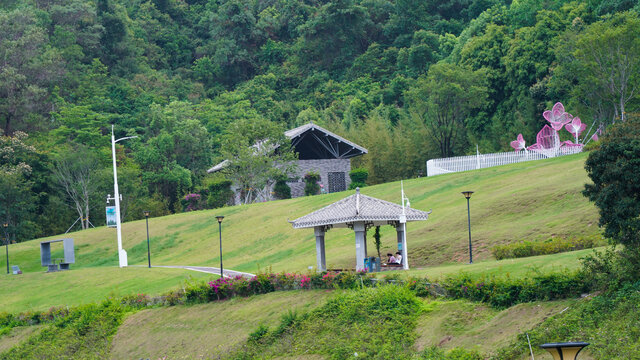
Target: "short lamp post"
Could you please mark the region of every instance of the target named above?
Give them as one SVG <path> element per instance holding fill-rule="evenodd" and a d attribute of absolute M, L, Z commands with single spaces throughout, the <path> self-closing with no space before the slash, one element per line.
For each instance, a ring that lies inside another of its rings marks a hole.
<path fill-rule="evenodd" d="M 146 232 L 147 236 L 148 254 L 148 267 L 151 268 L 150 255 L 150 247 L 149 234 L 148 219 L 151 211 L 145 210 L 143 213 L 145 217 L 146 221 Z"/>
<path fill-rule="evenodd" d="M 573 360 L 577 359 L 578 353 L 585 347 L 589 345 L 589 343 L 583 342 L 567 342 L 563 343 L 549 343 L 540 345 L 541 348 L 546 350 L 553 356 L 554 360 Z"/>
<path fill-rule="evenodd" d="M 472 253 L 471 231 L 470 229 L 470 207 L 469 202 L 471 195 L 475 192 L 471 191 L 463 191 L 462 193 L 465 197 L 467 199 L 468 217 L 468 223 L 469 243 L 469 263 L 471 264 L 473 263 L 472 258 L 473 260 Z"/>
<path fill-rule="evenodd" d="M 219 236 L 220 256 L 220 274 L 221 278 L 224 278 L 223 273 L 223 265 L 222 246 L 221 228 L 221 224 L 224 218 L 224 216 L 216 216 L 219 226 Z"/>
<path fill-rule="evenodd" d="M 5 238 L 6 252 L 6 258 L 7 274 L 10 274 L 9 265 L 9 259 L 8 248 L 9 240 L 7 231 L 8 225 L 8 223 L 4 223 L 3 226 Z"/>

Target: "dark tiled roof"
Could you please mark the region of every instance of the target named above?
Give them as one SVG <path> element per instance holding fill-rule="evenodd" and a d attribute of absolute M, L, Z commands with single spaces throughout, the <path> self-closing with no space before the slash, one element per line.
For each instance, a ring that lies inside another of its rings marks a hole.
<path fill-rule="evenodd" d="M 402 206 L 394 203 L 360 194 L 359 189 L 356 189 L 356 193 L 318 210 L 290 222 L 295 229 L 329 225 L 344 225 L 358 221 L 384 223 L 394 221 L 399 221 L 403 212 Z M 415 221 L 427 220 L 431 211 L 427 212 L 407 207 L 405 207 L 406 222 Z"/>

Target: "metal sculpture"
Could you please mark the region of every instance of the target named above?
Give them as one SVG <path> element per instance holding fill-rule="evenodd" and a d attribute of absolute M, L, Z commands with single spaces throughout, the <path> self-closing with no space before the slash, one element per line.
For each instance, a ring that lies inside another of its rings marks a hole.
<path fill-rule="evenodd" d="M 589 135 L 593 127 L 593 123 L 587 134 L 581 141 L 580 136 L 586 128 L 586 124 L 582 123 L 581 119 L 566 112 L 563 103 L 557 102 L 551 110 L 547 110 L 543 112 L 543 116 L 549 123 L 549 125 L 545 125 L 538 133 L 536 137 L 536 143 L 526 148 L 522 134 L 518 134 L 517 139 L 509 144 L 514 148 L 516 152 L 523 150 L 529 150 L 547 157 L 553 157 L 567 153 L 574 153 L 578 151 L 591 140 L 598 141 L 598 134 L 602 133 L 601 126 L 596 129 L 590 137 Z M 560 141 L 559 131 L 563 128 L 573 135 L 575 142 L 569 141 Z"/>

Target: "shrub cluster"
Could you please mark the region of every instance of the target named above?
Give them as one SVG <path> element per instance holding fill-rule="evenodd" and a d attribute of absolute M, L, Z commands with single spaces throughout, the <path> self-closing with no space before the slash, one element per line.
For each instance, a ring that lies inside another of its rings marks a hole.
<path fill-rule="evenodd" d="M 517 258 L 541 255 L 545 255 L 578 250 L 591 248 L 607 244 L 602 238 L 585 237 L 583 238 L 574 238 L 570 239 L 562 238 L 551 238 L 545 241 L 524 241 L 503 245 L 494 246 L 491 251 L 495 258 L 499 260 L 510 258 Z"/>
<path fill-rule="evenodd" d="M 406 359 L 413 358 L 416 320 L 421 311 L 421 303 L 412 292 L 405 287 L 397 286 L 381 286 L 375 289 L 368 288 L 346 291 L 336 295 L 318 308 L 302 314 L 292 311 L 284 314 L 279 325 L 272 329 L 263 324 L 251 333 L 245 346 L 230 354 L 229 359 L 248 359 L 282 357 L 302 357 L 309 354 L 317 354 L 330 359 Z"/>
<path fill-rule="evenodd" d="M 349 189 L 354 189 L 358 187 L 362 188 L 366 186 L 366 182 L 369 174 L 367 169 L 365 168 L 357 168 L 350 171 L 349 175 L 351 179 L 351 182 L 349 186 Z"/>
<path fill-rule="evenodd" d="M 305 195 L 308 196 L 317 195 L 320 191 L 320 186 L 318 182 L 319 182 L 321 178 L 319 173 L 315 172 L 312 171 L 304 175 L 305 186 L 304 191 L 305 191 Z"/>
<path fill-rule="evenodd" d="M 640 281 L 633 283 L 626 283 L 617 290 L 603 293 L 597 296 L 589 297 L 575 303 L 563 311 L 549 317 L 545 321 L 528 332 L 531 343 L 537 344 L 553 342 L 576 341 L 584 341 L 590 343 L 588 350 L 594 359 L 637 359 L 638 349 L 640 349 L 640 330 L 638 326 L 638 318 L 640 311 Z M 493 358 L 497 360 L 508 360 L 521 359 L 529 353 L 528 340 L 525 333 L 520 333 L 512 343 L 500 349 Z"/>
<path fill-rule="evenodd" d="M 291 189 L 289 185 L 287 183 L 287 178 L 283 176 L 278 178 L 274 186 L 274 194 L 276 198 L 281 199 L 290 199 L 291 197 Z"/>
<path fill-rule="evenodd" d="M 520 303 L 536 301 L 546 301 L 572 297 L 576 297 L 589 290 L 584 281 L 581 274 L 577 272 L 565 272 L 551 274 L 537 275 L 532 277 L 519 279 L 503 278 L 487 278 L 473 279 L 467 274 L 448 277 L 442 285 L 446 289 L 448 297 L 461 298 L 487 303 L 496 308 L 505 308 Z"/>
<path fill-rule="evenodd" d="M 34 313 L 23 313 L 14 317 L 3 315 L 1 321 L 0 333 L 8 332 L 9 326 L 15 326 L 23 324 L 33 325 L 39 323 L 49 323 L 42 330 L 28 340 L 23 342 L 0 355 L 0 360 L 19 359 L 101 359 L 108 358 L 110 347 L 110 340 L 120 324 L 125 315 L 130 309 L 114 299 L 108 299 L 98 304 L 83 305 L 71 308 L 53 308 L 46 312 Z"/>
<path fill-rule="evenodd" d="M 200 303 L 231 298 L 237 296 L 248 296 L 279 291 L 306 289 L 328 289 L 333 288 L 350 289 L 372 285 L 371 277 L 363 272 L 324 272 L 308 274 L 286 273 L 262 273 L 250 278 L 239 276 L 231 278 L 219 278 L 213 281 L 189 283 L 184 288 L 184 298 L 187 303 Z"/>

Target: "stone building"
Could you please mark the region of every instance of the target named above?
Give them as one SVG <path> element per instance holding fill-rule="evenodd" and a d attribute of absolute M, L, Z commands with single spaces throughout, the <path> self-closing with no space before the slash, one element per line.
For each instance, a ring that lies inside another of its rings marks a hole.
<path fill-rule="evenodd" d="M 351 181 L 349 175 L 351 168 L 350 159 L 367 153 L 366 149 L 325 129 L 311 122 L 296 128 L 286 131 L 285 135 L 291 140 L 291 145 L 298 154 L 298 172 L 291 177 L 287 183 L 290 187 L 292 198 L 304 196 L 304 175 L 312 171 L 319 173 L 321 187 L 327 192 L 337 192 L 347 190 Z M 226 160 L 208 170 L 209 174 L 225 168 Z"/>

